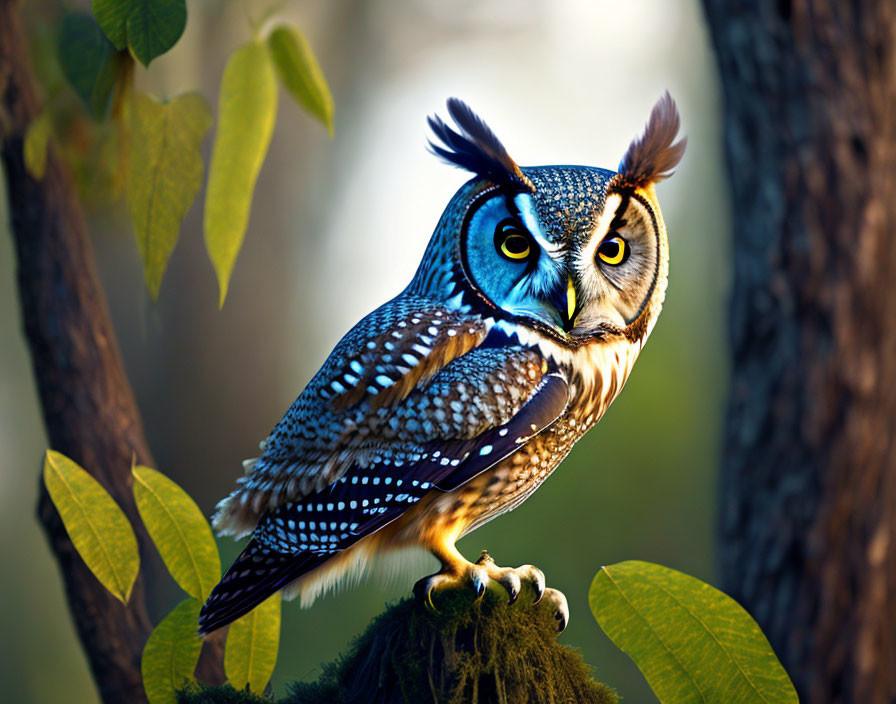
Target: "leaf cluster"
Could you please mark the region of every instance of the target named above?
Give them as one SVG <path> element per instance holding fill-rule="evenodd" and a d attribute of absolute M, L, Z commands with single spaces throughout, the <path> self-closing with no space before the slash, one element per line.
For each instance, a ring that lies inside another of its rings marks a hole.
<path fill-rule="evenodd" d="M 187 10 L 185 0 L 92 0 L 91 8 L 97 23 L 112 45 L 118 50 L 128 49 L 144 66 L 148 66 L 152 60 L 170 50 L 180 38 L 186 26 Z"/>
<path fill-rule="evenodd" d="M 176 700 L 176 691 L 194 682 L 194 672 L 200 656 L 202 641 L 197 633 L 200 608 L 221 576 L 221 562 L 211 528 L 198 507 L 182 488 L 163 474 L 148 467 L 136 466 L 132 468 L 134 498 L 141 518 L 169 573 L 188 596 L 168 613 L 149 636 L 142 653 L 141 670 L 146 694 L 151 704 L 173 704 Z M 48 449 L 44 466 L 44 482 L 69 536 L 85 563 L 104 587 L 126 605 L 139 570 L 140 560 L 135 533 L 125 514 L 104 488 L 84 469 L 60 453 Z M 232 624 L 229 629 L 225 646 L 224 670 L 230 684 L 237 689 L 260 693 L 265 690 L 277 659 L 280 630 L 280 597 L 278 593 Z"/>
<path fill-rule="evenodd" d="M 44 30 L 32 37 L 43 83 L 47 89 L 47 103 L 24 137 L 25 165 L 35 179 L 44 177 L 48 145 L 55 144 L 72 169 L 86 201 L 107 203 L 125 194 L 149 293 L 155 301 L 170 258 L 178 240 L 183 219 L 201 190 L 205 171 L 200 146 L 215 120 L 205 98 L 194 92 L 163 101 L 134 88 L 134 58 L 144 67 L 176 45 L 188 21 L 185 0 L 92 0 L 92 13 L 74 12 L 63 17 L 55 44 Z M 221 306 L 225 300 L 232 272 L 246 233 L 256 180 L 267 153 L 276 120 L 278 81 L 306 112 L 323 123 L 333 135 L 333 100 L 324 75 L 304 35 L 295 27 L 281 23 L 236 49 L 229 58 L 221 81 L 215 134 L 205 198 L 203 228 L 206 247 L 218 279 Z M 80 109 L 68 98 L 72 93 L 80 99 Z"/>

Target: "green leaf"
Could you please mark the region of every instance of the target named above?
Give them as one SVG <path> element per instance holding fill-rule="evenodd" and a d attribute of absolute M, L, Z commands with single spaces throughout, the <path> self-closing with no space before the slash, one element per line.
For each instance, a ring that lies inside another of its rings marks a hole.
<path fill-rule="evenodd" d="M 116 49 L 121 50 L 127 48 L 127 31 L 126 26 L 128 17 L 133 8 L 133 0 L 92 0 L 91 7 L 95 20 Z"/>
<path fill-rule="evenodd" d="M 281 82 L 301 106 L 310 114 L 322 122 L 333 136 L 333 99 L 322 71 L 304 35 L 296 27 L 282 25 L 275 28 L 268 37 L 268 45 Z"/>
<path fill-rule="evenodd" d="M 140 562 L 136 537 L 125 514 L 103 487 L 81 467 L 61 453 L 47 450 L 43 473 L 44 483 L 73 544 L 88 567 L 102 584 L 123 603 L 127 603 L 138 572 Z"/>
<path fill-rule="evenodd" d="M 260 42 L 253 41 L 237 49 L 228 60 L 222 79 L 218 110 L 218 126 L 210 164 L 204 216 L 204 234 L 206 247 L 215 269 L 219 283 L 221 307 L 226 297 L 230 277 L 246 231 L 254 186 L 270 142 L 276 115 L 277 97 L 276 80 L 268 51 Z"/>
<path fill-rule="evenodd" d="M 148 66 L 153 59 L 165 53 L 173 47 L 182 35 L 186 25 L 187 13 L 185 0 L 92 0 L 91 6 L 97 22 L 114 46 L 120 50 L 129 46 L 133 54 L 144 66 Z"/>
<path fill-rule="evenodd" d="M 197 505 L 181 487 L 160 472 L 145 466 L 138 466 L 133 469 L 134 481 L 134 495 L 140 515 L 166 566 L 177 583 L 192 597 L 205 601 L 221 575 L 220 557 L 210 527 Z"/>
<path fill-rule="evenodd" d="M 37 180 L 41 180 L 45 173 L 48 143 L 52 132 L 52 120 L 49 111 L 44 109 L 29 126 L 25 135 L 23 148 L 25 165 L 30 175 Z"/>
<path fill-rule="evenodd" d="M 797 693 L 767 640 L 751 616 L 730 597 L 697 579 L 671 569 L 645 562 L 629 561 L 601 568 L 592 583 L 589 595 L 591 610 L 601 627 L 616 645 L 633 659 L 662 704 L 765 702 L 769 704 L 798 704 Z"/>
<path fill-rule="evenodd" d="M 244 690 L 247 685 L 252 692 L 262 694 L 270 678 L 276 663 L 279 644 L 281 615 L 281 594 L 277 592 L 254 609 L 230 625 L 226 641 L 224 660 L 224 667 L 228 682 L 238 690 Z"/>
<path fill-rule="evenodd" d="M 193 598 L 188 598 L 175 607 L 151 633 L 144 647 L 141 662 L 141 670 L 145 692 L 150 704 L 176 704 L 177 700 L 176 692 L 195 680 L 193 674 L 199 659 L 202 641 L 198 635 L 198 619 L 202 602 Z"/>
<path fill-rule="evenodd" d="M 104 119 L 109 113 L 117 71 L 116 50 L 90 15 L 78 13 L 66 16 L 63 22 L 59 43 L 60 60 L 63 72 L 77 94 L 81 97 L 91 114 L 98 120 Z"/>
<path fill-rule="evenodd" d="M 132 0 L 133 8 L 127 19 L 127 33 L 128 43 L 134 55 L 144 66 L 148 66 L 153 59 L 163 54 L 173 47 L 181 36 L 186 25 L 187 13 L 185 0 Z"/>
<path fill-rule="evenodd" d="M 128 182 L 128 199 L 133 226 L 143 263 L 146 282 L 153 300 L 157 298 L 162 278 L 178 238 L 181 223 L 201 186 L 203 165 L 199 147 L 212 122 L 212 116 L 204 99 L 195 92 L 173 98 L 169 103 L 161 103 L 146 94 L 135 94 L 131 113 L 131 129 Z"/>

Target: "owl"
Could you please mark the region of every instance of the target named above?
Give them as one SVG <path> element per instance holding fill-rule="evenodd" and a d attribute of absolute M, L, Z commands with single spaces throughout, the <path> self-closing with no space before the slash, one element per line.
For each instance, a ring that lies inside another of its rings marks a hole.
<path fill-rule="evenodd" d="M 518 167 L 489 127 L 462 101 L 452 98 L 446 106 L 456 128 L 435 117 L 428 120 L 437 142 L 429 144 L 434 154 L 474 175 L 449 201 L 412 280 L 402 293 L 361 320 L 341 341 L 260 447 L 260 457 L 246 461 L 235 490 L 217 506 L 213 522 L 219 534 L 253 537 L 213 591 L 200 613 L 200 631 L 206 634 L 240 617 L 278 590 L 309 605 L 320 594 L 350 577 L 358 578 L 381 556 L 409 548 L 423 548 L 439 559 L 441 570 L 417 582 L 413 591 L 430 606 L 434 590 L 461 586 L 481 595 L 491 581 L 504 586 L 512 603 L 528 584 L 536 601 L 545 596 L 553 602 L 560 631 L 570 618 L 564 595 L 546 587 L 543 573 L 533 566 L 499 567 L 486 552 L 471 563 L 454 547 L 458 538 L 519 505 L 540 486 L 619 394 L 659 315 L 667 287 L 668 243 L 653 184 L 667 177 L 683 155 L 685 140 L 675 142 L 681 119 L 668 92 L 654 106 L 643 135 L 630 144 L 617 171 L 581 166 Z"/>

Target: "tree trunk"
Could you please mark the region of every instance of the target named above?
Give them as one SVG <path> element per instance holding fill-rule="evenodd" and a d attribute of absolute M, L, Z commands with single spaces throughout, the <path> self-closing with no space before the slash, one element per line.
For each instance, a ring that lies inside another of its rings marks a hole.
<path fill-rule="evenodd" d="M 137 512 L 131 489 L 131 461 L 152 465 L 136 403 L 123 366 L 104 296 L 95 272 L 87 230 L 71 179 L 51 148 L 44 178 L 38 182 L 27 173 L 23 160 L 23 135 L 39 111 L 36 85 L 30 70 L 25 40 L 15 0 L 0 0 L 0 151 L 6 176 L 12 231 L 15 243 L 22 316 L 50 444 L 92 473 L 124 509 L 134 527 L 143 556 L 154 550 Z M 108 704 L 146 701 L 140 674 L 140 654 L 152 626 L 146 613 L 142 575 L 137 577 L 128 606 L 123 605 L 103 588 L 78 556 L 41 482 L 38 514 L 60 565 L 71 612 L 103 701 Z M 216 657 L 205 658 L 204 675 L 210 682 L 222 682 L 219 643 Z"/>
<path fill-rule="evenodd" d="M 755 616 L 795 682 L 804 702 L 896 702 L 896 285 L 896 32 L 896 2 L 825 0 L 704 0 L 723 88 L 725 149 L 731 178 L 734 269 L 730 330 L 732 369 L 721 492 L 721 566 L 723 586 Z"/>

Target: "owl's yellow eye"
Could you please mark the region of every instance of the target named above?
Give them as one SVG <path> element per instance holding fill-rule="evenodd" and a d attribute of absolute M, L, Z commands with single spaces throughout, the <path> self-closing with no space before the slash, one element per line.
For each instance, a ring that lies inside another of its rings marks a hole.
<path fill-rule="evenodd" d="M 627 259 L 630 252 L 630 248 L 626 240 L 617 235 L 603 240 L 597 248 L 597 254 L 601 261 L 607 264 L 615 266 L 621 264 Z"/>
<path fill-rule="evenodd" d="M 530 236 L 524 231 L 512 219 L 507 219 L 498 224 L 495 233 L 495 246 L 498 252 L 508 259 L 515 261 L 521 261 L 529 258 L 532 252 L 532 244 Z"/>
<path fill-rule="evenodd" d="M 514 260 L 522 260 L 528 258 L 531 252 L 529 240 L 526 236 L 516 233 L 508 233 L 505 237 L 500 247 L 501 253 L 508 258 Z"/>

